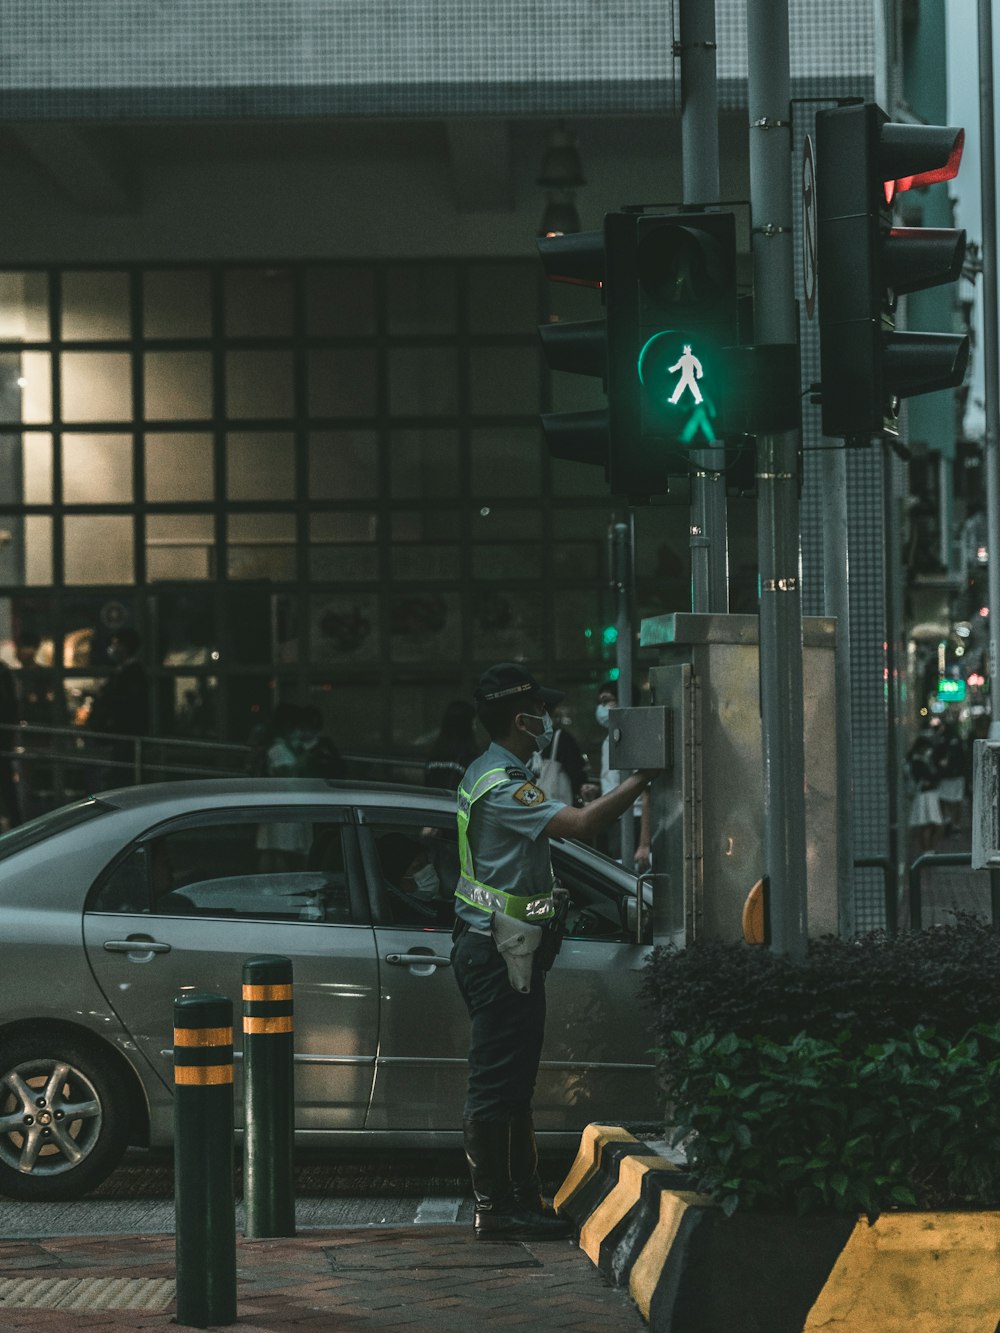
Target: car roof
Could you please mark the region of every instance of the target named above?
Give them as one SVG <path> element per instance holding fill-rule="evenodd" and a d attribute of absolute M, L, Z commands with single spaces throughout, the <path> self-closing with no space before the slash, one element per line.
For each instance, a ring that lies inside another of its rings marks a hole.
<path fill-rule="evenodd" d="M 223 777 L 142 784 L 95 793 L 101 802 L 123 810 L 191 800 L 209 800 L 252 799 L 260 797 L 295 799 L 332 799 L 343 804 L 363 802 L 399 803 L 401 798 L 410 798 L 405 804 L 455 809 L 456 795 L 450 791 L 403 784 L 298 778 Z"/>

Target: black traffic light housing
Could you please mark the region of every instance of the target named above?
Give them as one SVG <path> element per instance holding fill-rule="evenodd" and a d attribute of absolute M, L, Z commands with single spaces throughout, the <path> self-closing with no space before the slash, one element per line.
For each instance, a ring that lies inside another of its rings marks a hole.
<path fill-rule="evenodd" d="M 669 215 L 626 212 L 608 215 L 605 222 L 606 298 L 608 313 L 608 386 L 611 426 L 609 476 L 612 492 L 646 497 L 667 491 L 668 475 L 686 472 L 686 452 L 720 442 L 725 431 L 724 410 L 728 382 L 724 351 L 738 342 L 735 216 L 731 213 L 684 213 Z"/>
<path fill-rule="evenodd" d="M 541 238 L 537 244 L 549 279 L 600 288 L 607 319 L 564 324 L 557 321 L 539 327 L 545 356 L 552 369 L 602 377 L 608 398 L 607 410 L 546 414 L 541 419 L 549 451 L 556 458 L 603 465 L 612 492 L 638 504 L 667 492 L 669 477 L 688 474 L 693 451 L 735 440 L 738 457 L 747 456 L 746 434 L 796 428 L 800 420 L 798 346 L 740 344 L 740 298 L 737 285 L 735 214 L 728 212 L 651 213 L 637 207 L 606 215 L 603 231 Z"/>
<path fill-rule="evenodd" d="M 892 206 L 897 193 L 956 176 L 965 139 L 962 129 L 891 122 L 875 103 L 859 103 L 817 113 L 817 205 L 819 321 L 820 325 L 822 429 L 826 435 L 859 438 L 896 433 L 899 399 L 960 385 L 969 357 L 969 339 L 966 335 L 901 331 L 895 328 L 896 297 L 956 280 L 960 273 L 965 250 L 965 232 L 955 229 L 893 227 Z"/>
<path fill-rule="evenodd" d="M 556 321 L 539 326 L 544 355 L 551 369 L 595 376 L 607 381 L 607 331 L 604 319 L 566 323 Z M 607 475 L 610 437 L 608 411 L 545 413 L 540 420 L 550 454 L 555 458 L 601 465 Z M 605 252 L 604 233 L 594 232 L 539 237 L 537 244 L 546 275 L 550 280 L 601 289 L 605 278 Z"/>

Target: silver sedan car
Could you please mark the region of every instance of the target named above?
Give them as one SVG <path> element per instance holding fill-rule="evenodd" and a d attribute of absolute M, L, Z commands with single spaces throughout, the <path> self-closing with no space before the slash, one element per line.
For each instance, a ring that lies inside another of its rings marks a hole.
<path fill-rule="evenodd" d="M 453 795 L 415 788 L 278 779 L 225 779 L 133 787 L 78 801 L 0 836 L 0 1192 L 23 1200 L 78 1198 L 108 1176 L 128 1144 L 166 1146 L 172 1142 L 172 1000 L 185 989 L 220 992 L 232 996 L 238 1034 L 243 961 L 259 954 L 285 955 L 293 962 L 297 1139 L 301 1144 L 403 1147 L 459 1145 L 469 1021 L 450 971 L 452 896 L 459 872 Z M 647 947 L 635 940 L 635 879 L 583 844 L 553 842 L 554 872 L 572 896 L 566 940 L 548 980 L 548 1022 L 534 1109 L 540 1138 L 570 1144 L 589 1121 L 653 1120 L 658 1112 L 649 1037 L 636 998 Z M 236 1079 L 237 1125 L 241 1122 L 240 1079 Z"/>

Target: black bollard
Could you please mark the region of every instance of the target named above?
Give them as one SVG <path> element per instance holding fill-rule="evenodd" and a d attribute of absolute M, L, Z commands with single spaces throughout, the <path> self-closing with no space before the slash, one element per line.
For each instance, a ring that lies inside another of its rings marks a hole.
<path fill-rule="evenodd" d="M 221 994 L 189 993 L 174 999 L 174 1082 L 177 1323 L 198 1328 L 231 1324 L 236 1321 L 236 1248 L 233 1157 L 234 1131 L 233 1088 L 232 1001 Z"/>
<path fill-rule="evenodd" d="M 244 1197 L 246 1209 L 246 1236 L 254 1238 L 295 1236 L 294 1164 L 294 1056 L 292 963 L 281 956 L 264 956 L 246 960 L 243 969 L 243 1050 L 245 1126 L 244 1147 Z"/>

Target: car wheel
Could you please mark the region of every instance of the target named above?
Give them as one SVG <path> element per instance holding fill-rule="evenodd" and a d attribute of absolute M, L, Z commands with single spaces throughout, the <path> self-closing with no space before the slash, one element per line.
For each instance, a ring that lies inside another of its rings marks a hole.
<path fill-rule="evenodd" d="M 0 1193 L 21 1200 L 67 1200 L 81 1197 L 107 1177 L 118 1163 L 129 1141 L 129 1104 L 126 1083 L 110 1058 L 68 1034 L 53 1032 L 47 1036 L 15 1038 L 0 1045 Z"/>

